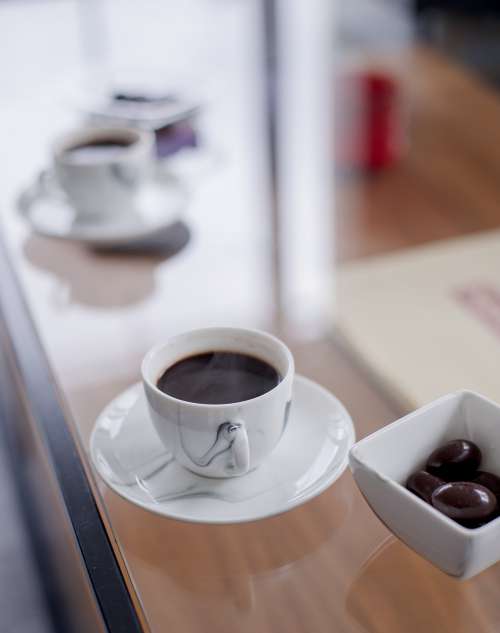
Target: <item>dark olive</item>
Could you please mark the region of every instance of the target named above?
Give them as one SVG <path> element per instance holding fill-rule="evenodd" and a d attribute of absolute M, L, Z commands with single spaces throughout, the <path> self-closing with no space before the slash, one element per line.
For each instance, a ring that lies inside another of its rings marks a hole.
<path fill-rule="evenodd" d="M 497 498 L 497 502 L 500 502 L 500 477 L 488 472 L 484 471 L 478 471 L 472 480 L 472 481 L 481 485 L 489 489 Z"/>
<path fill-rule="evenodd" d="M 441 478 L 446 481 L 465 481 L 473 478 L 480 465 L 481 459 L 481 452 L 477 445 L 470 441 L 462 439 L 457 439 L 447 443 L 435 450 L 430 456 L 427 462 L 426 469 L 429 473 Z"/>
<path fill-rule="evenodd" d="M 467 527 L 478 527 L 482 524 L 495 517 L 497 509 L 497 500 L 493 493 L 482 485 L 475 483 L 474 482 L 456 482 L 446 483 L 439 487 L 432 493 L 431 502 L 434 507 L 450 518 Z"/>
<path fill-rule="evenodd" d="M 406 484 L 406 488 L 428 503 L 431 503 L 431 496 L 434 490 L 445 483 L 443 480 L 423 470 L 420 470 L 409 476 Z"/>

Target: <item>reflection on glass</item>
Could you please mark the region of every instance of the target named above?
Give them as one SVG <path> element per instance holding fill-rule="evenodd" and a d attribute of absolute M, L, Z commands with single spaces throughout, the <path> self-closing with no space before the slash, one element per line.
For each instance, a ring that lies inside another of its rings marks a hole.
<path fill-rule="evenodd" d="M 275 0 L 274 4 L 276 15 L 276 31 L 277 83 L 276 90 L 277 134 L 276 151 L 277 169 L 276 196 L 278 262 L 278 297 L 284 327 L 296 336 L 303 338 L 311 338 L 324 331 L 333 300 L 332 262 L 333 258 L 332 153 L 332 77 L 331 73 L 332 37 L 332 3 L 321 0 L 306 3 Z"/>
<path fill-rule="evenodd" d="M 461 582 L 443 573 L 397 540 L 390 538 L 369 557 L 348 590 L 346 601 L 347 612 L 364 633 L 385 633 L 389 631 L 400 631 L 406 633 L 421 633 L 425 631 L 451 631 L 455 633 L 486 632 L 492 630 L 486 623 L 500 621 L 500 605 L 491 590 L 495 584 L 495 570 L 491 568 L 470 581 Z"/>
<path fill-rule="evenodd" d="M 123 545 L 131 561 L 139 562 L 137 580 L 143 587 L 142 598 L 148 611 L 162 609 L 165 627 L 174 624 L 177 618 L 181 621 L 185 610 L 196 604 L 199 611 L 192 617 L 197 618 L 202 611 L 215 627 L 224 621 L 225 630 L 230 630 L 229 625 L 239 613 L 257 610 L 269 604 L 269 596 L 274 595 L 276 614 L 281 613 L 298 583 L 304 582 L 314 561 L 331 546 L 331 542 L 349 519 L 351 501 L 348 496 L 348 487 L 341 482 L 326 511 L 319 498 L 291 512 L 262 521 L 230 525 L 195 524 L 165 519 L 161 521 L 151 520 L 150 514 L 140 511 L 131 514 L 124 503 L 113 497 L 113 493 L 106 491 L 105 497 L 119 520 L 121 512 L 126 514 L 127 526 L 123 534 Z M 141 530 L 149 536 L 139 544 L 135 536 Z M 169 596 L 169 601 L 174 601 L 176 607 L 173 611 L 161 596 Z M 312 524 L 308 521 L 311 514 L 319 519 Z M 302 597 L 306 601 L 311 599 L 306 592 Z M 274 630 L 264 625 L 261 630 Z"/>

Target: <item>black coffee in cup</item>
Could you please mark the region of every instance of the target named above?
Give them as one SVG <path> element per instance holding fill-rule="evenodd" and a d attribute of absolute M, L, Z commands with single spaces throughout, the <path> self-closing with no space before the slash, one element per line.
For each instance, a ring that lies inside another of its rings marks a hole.
<path fill-rule="evenodd" d="M 66 160 L 74 164 L 92 164 L 98 162 L 106 162 L 119 156 L 125 148 L 129 147 L 133 143 L 124 139 L 110 138 L 104 138 L 85 143 L 80 144 L 67 148 L 64 153 Z"/>
<path fill-rule="evenodd" d="M 163 393 L 184 401 L 201 404 L 226 404 L 239 402 L 255 398 L 269 391 L 278 385 L 281 380 L 279 372 L 268 363 L 256 357 L 236 352 L 216 351 L 197 354 L 183 359 L 166 369 L 157 382 L 157 386 Z"/>

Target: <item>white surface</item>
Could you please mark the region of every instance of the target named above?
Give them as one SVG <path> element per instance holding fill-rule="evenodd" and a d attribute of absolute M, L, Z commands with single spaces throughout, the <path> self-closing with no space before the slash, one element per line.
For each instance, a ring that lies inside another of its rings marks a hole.
<path fill-rule="evenodd" d="M 82 243 L 95 246 L 106 246 L 121 245 L 139 241 L 153 237 L 182 218 L 187 202 L 187 194 L 182 185 L 174 177 L 158 177 L 144 182 L 131 197 L 132 207 L 129 213 L 87 217 L 82 218 L 56 184 L 48 187 L 35 183 L 21 193 L 18 200 L 18 212 L 27 222 L 33 231 L 43 236 Z"/>
<path fill-rule="evenodd" d="M 159 323 L 167 335 L 190 328 L 221 324 L 268 328 L 274 309 L 270 268 L 272 261 L 263 111 L 261 22 L 258 3 L 245 1 L 221 2 L 212 0 L 156 1 L 83 2 L 11 3 L 0 21 L 0 33 L 7 52 L 0 60 L 1 76 L 17 79 L 17 91 L 8 83 L 1 113 L 4 124 L 0 205 L 0 223 L 25 290 L 47 349 L 60 356 L 74 344 L 74 330 L 80 331 L 81 353 L 71 355 L 70 368 L 60 371 L 65 390 L 69 379 L 79 388 L 90 378 L 97 385 L 113 376 L 130 382 L 130 368 L 125 360 L 133 349 L 141 355 L 156 342 Z M 85 86 L 98 91 L 102 74 L 106 84 L 122 70 L 146 71 L 160 73 L 167 83 L 194 88 L 205 105 L 198 122 L 202 147 L 217 148 L 218 162 L 210 178 L 190 180 L 192 195 L 183 218 L 193 238 L 180 255 L 149 266 L 143 261 L 122 271 L 125 261 L 104 264 L 112 282 L 103 301 L 109 308 L 129 274 L 143 282 L 144 294 L 117 317 L 115 310 L 103 310 L 81 298 L 80 280 L 102 270 L 103 263 L 78 256 L 82 252 L 71 244 L 42 241 L 33 236 L 30 227 L 16 216 L 15 204 L 20 193 L 48 163 L 50 142 L 58 135 L 78 124 L 77 114 L 68 109 L 69 98 Z M 106 33 L 107 45 L 100 59 L 95 54 L 83 55 L 100 33 L 100 26 Z M 163 312 L 147 294 L 147 287 L 166 298 Z M 107 349 L 95 350 L 95 339 L 106 336 Z M 169 297 L 180 297 L 178 310 L 170 310 Z M 204 310 L 188 308 L 191 295 Z M 85 52 L 80 50 L 80 34 L 84 35 Z M 64 266 L 58 263 L 64 250 Z M 101 15 L 103 23 L 92 24 Z M 87 12 L 88 22 L 81 23 Z"/>
<path fill-rule="evenodd" d="M 448 574 L 465 579 L 473 576 L 500 560 L 500 519 L 496 519 L 480 528 L 468 529 L 461 526 L 404 488 L 406 480 L 411 473 L 422 468 L 431 452 L 447 441 L 459 438 L 470 439 L 480 447 L 483 457 L 481 469 L 500 474 L 500 406 L 474 392 L 462 391 L 447 395 L 387 426 L 357 443 L 350 452 L 350 466 L 357 484 L 372 509 L 388 528 L 409 546 Z"/>
<path fill-rule="evenodd" d="M 282 301 L 289 328 L 295 335 L 312 338 L 322 334 L 330 325 L 328 320 L 334 287 L 333 271 L 334 251 L 333 142 L 333 73 L 334 38 L 336 2 L 321 0 L 294 1 L 276 0 L 276 7 L 278 18 L 278 63 L 281 74 L 278 88 L 277 115 L 279 160 L 278 177 L 281 249 L 279 254 L 282 271 Z"/>
<path fill-rule="evenodd" d="M 146 356 L 142 364 L 142 376 L 151 419 L 160 438 L 181 464 L 203 476 L 218 477 L 228 477 L 241 475 L 260 465 L 277 444 L 286 427 L 294 373 L 294 362 L 290 351 L 280 340 L 265 332 L 235 328 L 205 328 L 183 333 L 152 349 Z M 167 367 L 184 358 L 213 350 L 240 352 L 254 356 L 268 363 L 278 371 L 282 378 L 277 386 L 256 398 L 231 404 L 202 404 L 181 401 L 164 393 L 157 388 L 157 381 Z"/>
<path fill-rule="evenodd" d="M 136 385 L 119 395 L 98 417 L 90 442 L 91 457 L 95 467 L 106 483 L 125 499 L 157 514 L 188 521 L 214 523 L 236 523 L 264 518 L 287 511 L 320 494 L 342 474 L 347 464 L 347 454 L 354 441 L 354 430 L 351 418 L 341 403 L 325 389 L 303 377 L 297 376 L 294 381 L 292 406 L 289 423 L 278 446 L 261 467 L 242 477 L 226 479 L 215 479 L 198 476 L 177 464 L 169 453 L 164 451 L 164 466 L 142 477 L 129 467 L 127 444 L 135 447 L 136 454 L 142 454 L 140 467 L 143 473 L 148 461 L 148 454 L 158 461 L 158 453 L 141 386 Z"/>

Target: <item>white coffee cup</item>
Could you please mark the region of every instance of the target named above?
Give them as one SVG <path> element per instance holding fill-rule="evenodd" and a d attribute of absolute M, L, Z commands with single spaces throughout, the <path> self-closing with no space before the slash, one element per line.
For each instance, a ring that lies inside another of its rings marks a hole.
<path fill-rule="evenodd" d="M 294 363 L 292 355 L 286 345 L 272 335 L 260 331 L 234 328 L 206 328 L 183 333 L 152 349 L 145 357 L 142 364 L 142 377 L 151 418 L 158 434 L 166 447 L 183 466 L 198 474 L 211 477 L 232 477 L 242 475 L 260 465 L 276 446 L 284 432 L 291 404 Z M 253 399 L 227 404 L 202 404 L 184 401 L 166 394 L 157 387 L 158 380 L 167 368 L 181 360 L 196 354 L 212 351 L 230 351 L 254 356 L 266 362 L 276 369 L 282 378 L 279 384 L 269 391 Z"/>
<path fill-rule="evenodd" d="M 82 129 L 65 134 L 56 141 L 53 147 L 54 174 L 57 184 L 67 196 L 78 217 L 95 219 L 133 212 L 135 207 L 134 195 L 143 182 L 148 176 L 152 167 L 154 140 L 152 133 L 132 128 L 82 128 Z"/>

